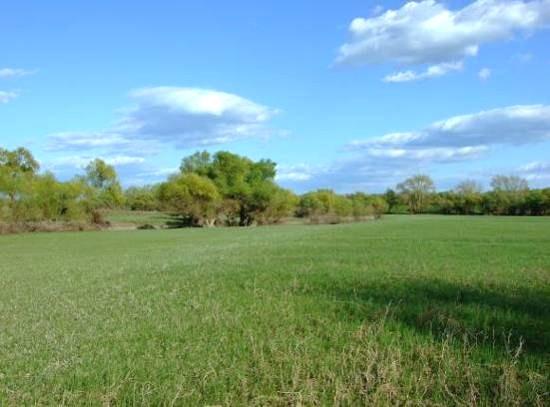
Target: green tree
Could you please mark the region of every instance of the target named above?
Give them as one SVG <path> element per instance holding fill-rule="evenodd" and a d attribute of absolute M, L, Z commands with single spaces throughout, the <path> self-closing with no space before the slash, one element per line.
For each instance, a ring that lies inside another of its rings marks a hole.
<path fill-rule="evenodd" d="M 389 187 L 384 194 L 384 198 L 388 206 L 388 212 L 391 213 L 394 208 L 399 204 L 399 198 L 395 191 Z"/>
<path fill-rule="evenodd" d="M 224 201 L 222 205 L 223 213 L 226 223 L 231 224 L 236 223 L 242 226 L 247 226 L 258 221 L 265 221 L 264 213 L 269 209 L 273 202 L 273 197 L 280 193 L 280 188 L 275 184 L 276 164 L 270 160 L 262 160 L 255 162 L 247 158 L 229 152 L 221 151 L 211 156 L 206 152 L 199 152 L 183 159 L 180 168 L 183 174 L 195 174 L 206 177 L 213 181 Z"/>
<path fill-rule="evenodd" d="M 466 214 L 473 214 L 479 211 L 482 201 L 482 188 L 480 184 L 473 180 L 465 180 L 457 185 L 454 191 L 456 195 L 455 200 L 455 208 L 457 213 Z"/>
<path fill-rule="evenodd" d="M 488 196 L 492 213 L 509 215 L 520 214 L 529 189 L 527 180 L 517 176 L 495 175 L 491 181 L 492 193 Z"/>
<path fill-rule="evenodd" d="M 0 148 L 0 191 L 8 196 L 12 204 L 16 201 L 17 195 L 22 193 L 25 188 L 25 184 L 29 183 L 39 169 L 39 164 L 30 151 L 21 147 L 11 151 L 6 149 Z"/>
<path fill-rule="evenodd" d="M 89 163 L 85 170 L 86 173 L 85 178 L 90 186 L 92 186 L 97 192 L 95 200 L 99 208 L 109 208 L 118 207 L 122 205 L 124 201 L 124 195 L 114 166 L 108 164 L 104 161 L 100 159 L 96 159 Z"/>
<path fill-rule="evenodd" d="M 495 191 L 511 193 L 522 193 L 526 192 L 529 188 L 527 180 L 523 178 L 513 175 L 509 176 L 501 175 L 497 175 L 492 178 L 491 182 L 491 186 L 494 192 Z"/>
<path fill-rule="evenodd" d="M 304 194 L 301 198 L 298 205 L 297 215 L 301 217 L 308 217 L 312 223 L 338 223 L 349 217 L 357 215 L 361 216 L 361 210 L 358 205 L 366 205 L 366 203 L 360 203 L 362 196 L 359 194 L 353 199 L 340 195 L 329 189 L 320 189 L 316 191 Z"/>
<path fill-rule="evenodd" d="M 431 195 L 435 192 L 435 186 L 431 178 L 426 175 L 420 174 L 409 178 L 397 185 L 397 189 L 404 199 L 408 206 L 411 213 L 421 213 L 428 206 Z"/>
<path fill-rule="evenodd" d="M 212 158 L 210 154 L 206 150 L 201 152 L 197 152 L 189 156 L 184 158 L 180 166 L 180 171 L 183 173 L 195 173 L 203 176 L 207 176 L 211 166 L 212 162 Z"/>
<path fill-rule="evenodd" d="M 146 185 L 148 186 L 136 187 L 130 187 L 124 191 L 124 200 L 127 207 L 132 210 L 147 211 L 154 211 L 160 209 L 160 204 L 158 198 L 158 186 L 154 186 Z"/>
<path fill-rule="evenodd" d="M 222 200 L 217 188 L 213 181 L 206 177 L 193 173 L 185 173 L 172 176 L 166 183 L 161 184 L 159 191 L 160 200 L 165 203 L 169 209 L 176 211 L 188 219 L 192 225 L 199 226 L 214 226 Z"/>
<path fill-rule="evenodd" d="M 39 164 L 30 151 L 22 147 L 20 147 L 12 151 L 0 147 L 0 167 L 6 168 L 16 173 L 27 173 L 36 174 L 40 168 Z"/>

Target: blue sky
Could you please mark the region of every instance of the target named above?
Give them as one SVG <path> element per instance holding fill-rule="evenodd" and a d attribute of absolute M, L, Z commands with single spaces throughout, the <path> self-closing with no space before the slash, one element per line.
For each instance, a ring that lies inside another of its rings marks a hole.
<path fill-rule="evenodd" d="M 524 175 L 533 187 L 550 184 L 550 0 L 421 1 L 416 3 L 356 1 L 325 2 L 189 1 L 96 1 L 91 2 L 6 0 L 0 6 L 0 145 L 10 148 L 22 145 L 31 149 L 46 170 L 52 170 L 63 180 L 81 171 L 87 161 L 98 156 L 116 165 L 124 185 L 157 182 L 178 167 L 181 158 L 198 150 L 228 150 L 255 158 L 271 158 L 279 164 L 279 183 L 300 192 L 327 186 L 342 192 L 357 190 L 379 192 L 414 173 L 431 173 L 439 189 L 447 189 L 469 177 L 487 183 L 495 173 Z"/>

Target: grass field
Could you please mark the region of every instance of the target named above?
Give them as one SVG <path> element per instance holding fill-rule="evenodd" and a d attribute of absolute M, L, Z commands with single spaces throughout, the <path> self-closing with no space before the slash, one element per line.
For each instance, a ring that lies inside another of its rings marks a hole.
<path fill-rule="evenodd" d="M 171 224 L 176 222 L 177 218 L 168 214 L 160 212 L 147 212 L 123 210 L 110 210 L 104 214 L 105 219 L 109 221 L 113 228 L 126 229 L 135 229 L 135 228 L 146 224 L 154 226 L 156 228 L 169 228 Z"/>
<path fill-rule="evenodd" d="M 368 404 L 478 405 L 548 404 L 550 364 L 550 218 L 396 216 L 360 224 L 310 226 L 298 225 L 272 227 L 93 232 L 0 236 L 0 404 L 59 404 L 242 405 L 345 405 Z"/>

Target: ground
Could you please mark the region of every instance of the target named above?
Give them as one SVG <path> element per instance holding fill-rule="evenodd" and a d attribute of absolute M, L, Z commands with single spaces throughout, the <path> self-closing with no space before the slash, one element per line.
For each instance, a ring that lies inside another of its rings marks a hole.
<path fill-rule="evenodd" d="M 378 221 L 339 225 L 295 225 L 247 228 L 185 229 L 35 234 L 0 236 L 0 405 L 43 404 L 302 405 L 399 404 L 447 405 L 470 404 L 547 404 L 550 372 L 550 218 L 393 216 Z"/>

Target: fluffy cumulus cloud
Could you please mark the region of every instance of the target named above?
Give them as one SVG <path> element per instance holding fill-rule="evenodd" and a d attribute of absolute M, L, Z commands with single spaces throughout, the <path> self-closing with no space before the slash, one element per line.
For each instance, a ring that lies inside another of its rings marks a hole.
<path fill-rule="evenodd" d="M 16 98 L 19 95 L 15 92 L 11 91 L 1 91 L 0 89 L 0 104 L 4 104 L 9 102 Z"/>
<path fill-rule="evenodd" d="M 528 33 L 540 28 L 547 27 L 550 23 L 550 0 L 477 0 L 459 10 L 451 10 L 443 3 L 432 0 L 426 0 L 418 2 L 409 2 L 399 9 L 387 11 L 380 15 L 368 18 L 355 18 L 348 27 L 352 38 L 340 48 L 336 63 L 357 65 L 387 63 L 402 65 L 425 65 L 435 66 L 461 61 L 465 58 L 477 55 L 481 45 L 511 38 L 518 32 Z M 406 78 L 421 75 L 413 72 L 396 77 Z"/>
<path fill-rule="evenodd" d="M 135 90 L 129 94 L 134 106 L 123 111 L 122 116 L 114 127 L 102 132 L 67 132 L 50 136 L 49 148 L 53 149 L 128 148 L 145 143 L 151 144 L 168 144 L 181 148 L 198 147 L 225 143 L 243 138 L 268 136 L 271 131 L 267 124 L 272 117 L 276 114 L 276 110 L 269 108 L 237 95 L 208 89 L 173 87 L 153 87 Z"/>

